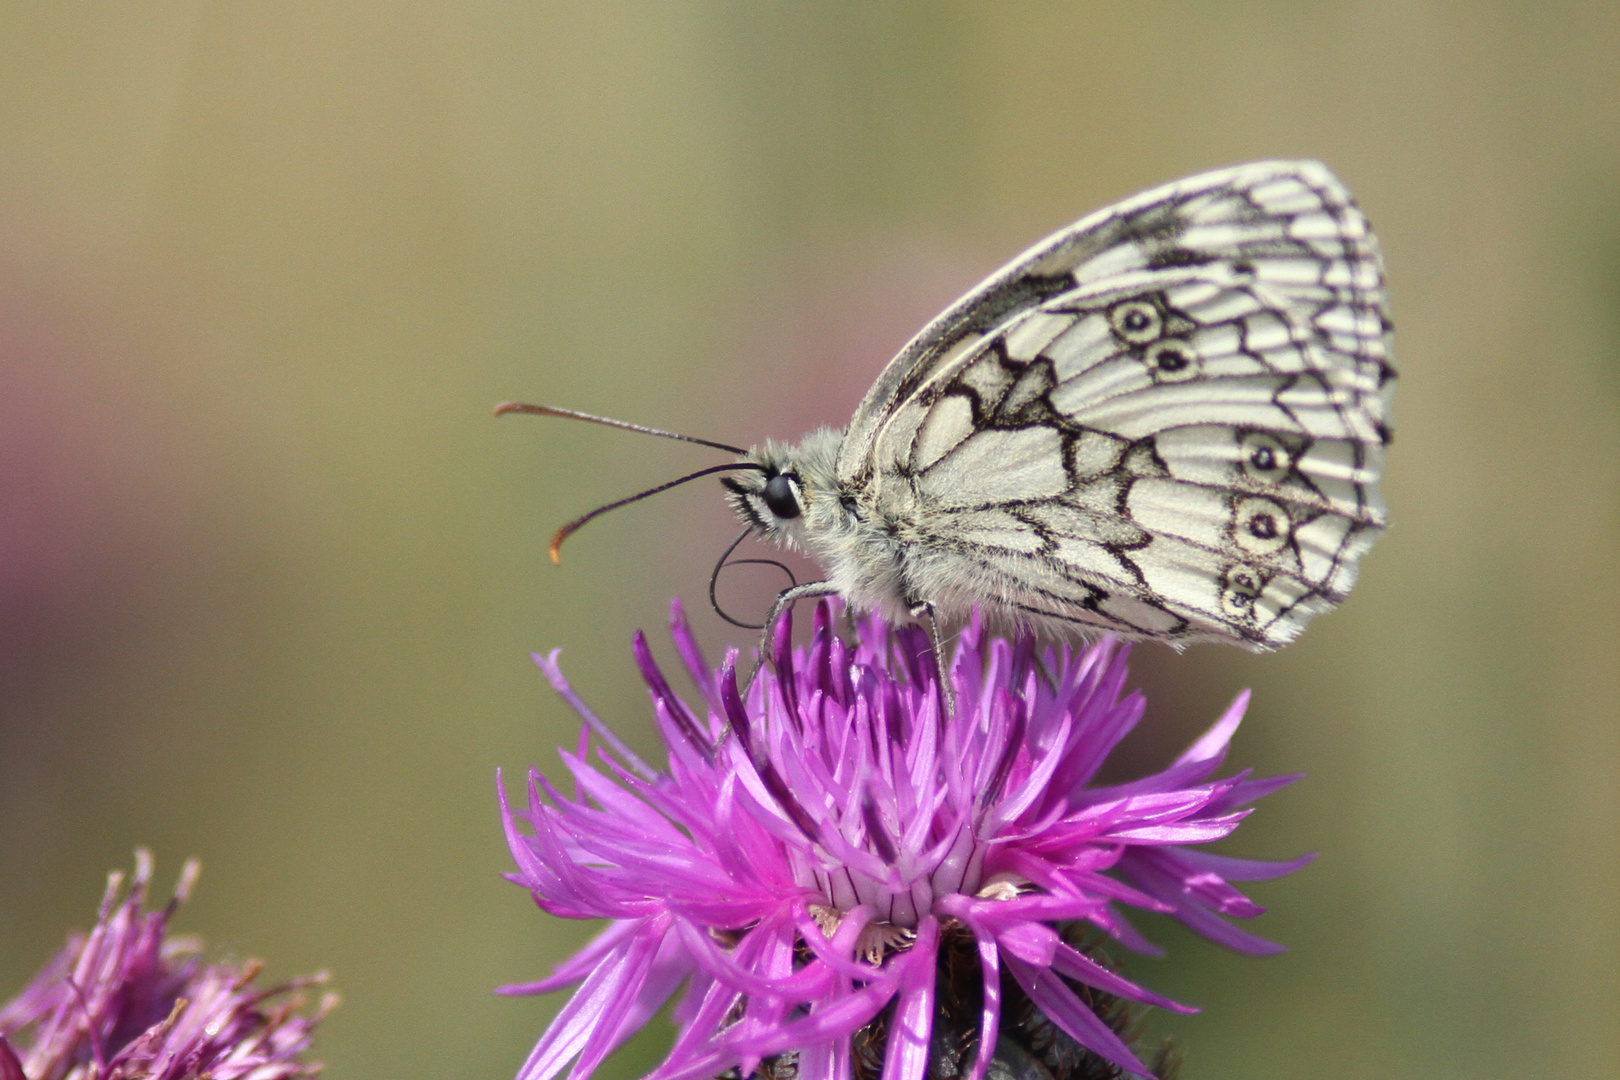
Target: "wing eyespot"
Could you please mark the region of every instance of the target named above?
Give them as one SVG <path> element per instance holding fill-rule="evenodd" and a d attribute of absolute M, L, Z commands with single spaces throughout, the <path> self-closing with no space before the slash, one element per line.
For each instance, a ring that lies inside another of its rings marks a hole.
<path fill-rule="evenodd" d="M 1190 343 L 1180 339 L 1168 338 L 1153 343 L 1143 352 L 1143 361 L 1156 380 L 1162 382 L 1180 382 L 1197 378 L 1200 373 L 1197 353 Z"/>
<path fill-rule="evenodd" d="M 1252 621 L 1255 616 L 1255 603 L 1263 591 L 1266 579 L 1260 571 L 1244 564 L 1235 564 L 1226 568 L 1222 575 L 1221 607 L 1227 615 L 1237 620 Z"/>
<path fill-rule="evenodd" d="M 1236 504 L 1233 522 L 1233 537 L 1238 546 L 1252 554 L 1262 556 L 1271 555 L 1281 550 L 1290 540 L 1292 523 L 1285 509 L 1272 500 L 1258 497 L 1243 498 Z"/>
<path fill-rule="evenodd" d="M 1242 471 L 1247 478 L 1269 484 L 1279 484 L 1288 474 L 1294 463 L 1294 454 L 1281 440 L 1266 432 L 1251 431 L 1243 435 L 1239 444 Z"/>
<path fill-rule="evenodd" d="M 1155 305 L 1145 300 L 1130 300 L 1115 305 L 1109 309 L 1108 316 L 1111 328 L 1120 339 L 1131 345 L 1143 345 L 1156 340 L 1163 331 L 1163 317 Z"/>

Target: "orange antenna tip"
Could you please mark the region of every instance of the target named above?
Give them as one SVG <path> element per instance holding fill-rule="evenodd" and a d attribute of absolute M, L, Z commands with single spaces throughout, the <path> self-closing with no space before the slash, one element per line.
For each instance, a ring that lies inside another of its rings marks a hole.
<path fill-rule="evenodd" d="M 561 527 L 554 535 L 548 549 L 550 559 L 553 565 L 561 566 L 560 551 L 562 544 L 581 525 L 593 515 L 588 515 L 584 518 L 575 520 Z"/>
<path fill-rule="evenodd" d="M 742 469 L 767 471 L 766 466 L 756 462 L 739 462 L 714 466 L 706 468 L 597 508 L 562 526 L 553 537 L 549 549 L 550 558 L 554 565 L 560 565 L 560 548 L 564 541 L 583 526 L 603 514 L 693 480 L 720 472 Z"/>

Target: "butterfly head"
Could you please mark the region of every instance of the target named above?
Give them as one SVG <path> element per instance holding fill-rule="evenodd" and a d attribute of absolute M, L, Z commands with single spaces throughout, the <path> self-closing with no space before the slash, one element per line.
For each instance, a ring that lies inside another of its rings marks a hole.
<path fill-rule="evenodd" d="M 836 502 L 836 456 L 842 433 L 822 428 L 794 446 L 771 441 L 749 450 L 742 459 L 760 467 L 723 478 L 729 503 L 739 518 L 762 537 L 785 547 L 800 547 L 807 528 L 814 531 L 818 522 Z"/>

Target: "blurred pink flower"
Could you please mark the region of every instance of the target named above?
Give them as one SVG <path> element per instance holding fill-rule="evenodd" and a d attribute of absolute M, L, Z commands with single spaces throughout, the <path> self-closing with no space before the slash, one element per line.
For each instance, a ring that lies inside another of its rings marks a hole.
<path fill-rule="evenodd" d="M 1246 706 L 1246 694 L 1168 770 L 1128 784 L 1088 787 L 1109 752 L 1142 716 L 1141 694 L 1123 695 L 1127 650 L 1110 639 L 1076 653 L 986 637 L 978 624 L 962 633 L 952 667 L 957 713 L 943 718 L 925 635 L 865 620 L 852 646 L 835 634 L 836 607 L 820 605 L 810 646 L 792 650 L 787 619 L 776 630 L 773 666 L 740 693 L 733 649 L 717 672 L 706 664 L 676 603 L 672 636 L 705 706 L 697 711 L 672 691 L 638 633 L 634 649 L 669 756 L 668 771 L 655 771 L 630 751 L 572 692 L 553 656 L 536 659 L 560 694 L 587 720 L 577 752 L 561 755 L 576 784 L 571 798 L 531 770 L 527 812 L 500 802 L 518 882 L 552 915 L 614 920 L 593 942 L 542 981 L 503 990 L 536 994 L 583 981 L 523 1065 L 518 1080 L 548 1080 L 576 1058 L 570 1080 L 582 1080 L 682 987 L 674 1047 L 648 1080 L 706 1080 L 732 1070 L 837 1080 L 874 1074 L 861 1046 L 883 1028 L 882 1080 L 921 1080 L 942 1051 L 936 994 L 956 940 L 979 970 L 971 1030 L 954 1062 L 936 1061 L 932 1073 L 981 1079 L 998 1048 L 1004 999 L 1026 1001 L 1105 1066 L 1146 1075 L 1107 997 L 1191 1012 L 1135 984 L 1064 940 L 1063 925 L 1086 922 L 1131 949 L 1155 951 L 1127 922 L 1117 904 L 1169 913 L 1200 933 L 1237 950 L 1264 954 L 1281 948 L 1229 925 L 1222 916 L 1252 917 L 1262 910 L 1228 882 L 1284 875 L 1307 862 L 1251 863 L 1193 849 L 1232 833 L 1252 802 L 1294 779 L 1213 779 Z M 586 764 L 593 731 L 602 767 Z"/>
<path fill-rule="evenodd" d="M 152 857 L 141 849 L 128 894 L 122 900 L 123 873 L 111 874 L 95 927 L 86 935 L 75 934 L 15 1000 L 0 1009 L 0 1080 L 286 1080 L 317 1075 L 321 1065 L 301 1060 L 316 1024 L 336 1005 L 336 995 L 327 993 L 313 1013 L 304 1014 L 301 987 L 325 981 L 321 975 L 260 991 L 250 987 L 261 966 L 256 962 L 203 964 L 196 940 L 167 935 L 167 923 L 194 883 L 198 864 L 187 862 L 173 901 L 157 912 L 142 911 L 152 872 Z"/>

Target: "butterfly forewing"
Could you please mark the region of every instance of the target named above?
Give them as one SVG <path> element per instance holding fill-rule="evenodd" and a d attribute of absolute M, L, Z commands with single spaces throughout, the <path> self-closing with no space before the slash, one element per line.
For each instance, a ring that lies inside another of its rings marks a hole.
<path fill-rule="evenodd" d="M 1384 516 L 1376 485 L 1388 436 L 1387 401 L 1393 389 L 1381 266 L 1375 240 L 1341 184 L 1316 162 L 1269 162 L 1194 177 L 1142 195 L 1091 216 L 1024 254 L 934 321 L 890 364 L 856 412 L 838 454 L 838 477 L 879 515 L 911 522 L 919 560 L 912 573 L 942 600 L 999 602 L 1022 614 L 1178 641 L 1219 638 L 1269 648 L 1292 639 L 1310 615 L 1342 600 Z"/>

